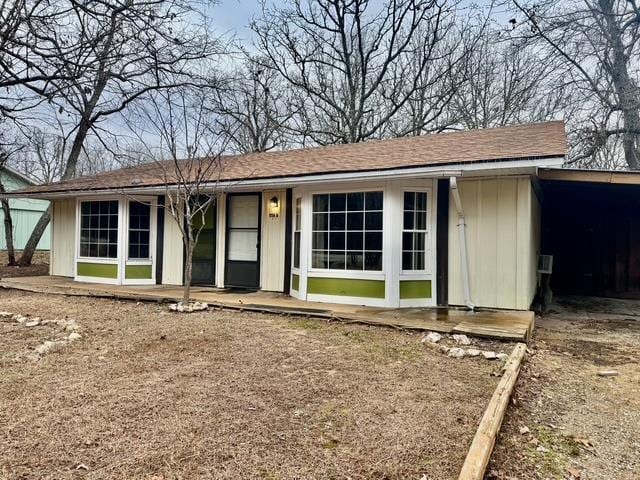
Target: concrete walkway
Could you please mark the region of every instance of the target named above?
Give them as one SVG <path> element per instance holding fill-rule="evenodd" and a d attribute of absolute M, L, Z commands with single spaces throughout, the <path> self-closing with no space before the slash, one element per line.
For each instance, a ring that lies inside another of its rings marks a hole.
<path fill-rule="evenodd" d="M 399 328 L 434 331 L 444 333 L 462 333 L 474 336 L 513 341 L 528 341 L 534 327 L 534 313 L 529 311 L 482 310 L 474 312 L 452 308 L 381 308 L 303 301 L 282 294 L 258 291 L 248 293 L 211 288 L 193 287 L 191 299 L 203 302 L 215 307 L 283 314 L 300 315 Z M 118 299 L 169 302 L 180 300 L 182 296 L 182 287 L 163 285 L 138 286 L 110 285 L 77 282 L 65 277 L 41 276 L 37 277 L 20 277 L 0 279 L 0 287 L 40 293 L 89 296 Z"/>

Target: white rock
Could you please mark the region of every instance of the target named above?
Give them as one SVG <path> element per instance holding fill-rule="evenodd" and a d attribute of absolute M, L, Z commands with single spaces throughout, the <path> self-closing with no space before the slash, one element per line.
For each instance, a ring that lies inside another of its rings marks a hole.
<path fill-rule="evenodd" d="M 79 333 L 75 332 L 73 332 L 66 338 L 70 341 L 73 341 L 81 339 L 82 337 Z"/>
<path fill-rule="evenodd" d="M 618 371 L 614 370 L 602 370 L 598 372 L 597 375 L 601 377 L 610 377 L 617 376 L 619 375 Z"/>
<path fill-rule="evenodd" d="M 28 319 L 28 318 L 22 315 L 18 314 L 17 314 L 13 316 L 13 318 L 14 320 L 19 323 L 24 323 L 29 320 Z"/>
<path fill-rule="evenodd" d="M 64 341 L 45 341 L 44 343 L 35 348 L 35 350 L 38 354 L 43 355 L 47 353 L 55 351 L 63 347 L 67 343 Z"/>
<path fill-rule="evenodd" d="M 538 452 L 545 453 L 549 451 L 548 449 L 541 445 L 536 448 L 536 449 Z"/>
<path fill-rule="evenodd" d="M 508 357 L 509 356 L 505 353 L 499 353 L 496 355 L 497 359 L 498 359 L 502 361 L 507 359 Z"/>
<path fill-rule="evenodd" d="M 482 354 L 483 357 L 488 360 L 493 360 L 498 358 L 495 352 L 491 351 L 483 351 Z"/>
<path fill-rule="evenodd" d="M 191 313 L 189 312 L 203 311 L 208 309 L 208 304 L 203 302 L 193 302 L 185 306 L 182 302 L 177 302 L 179 303 L 169 305 L 169 310 L 173 311 L 182 312 L 186 312 Z"/>
<path fill-rule="evenodd" d="M 70 331 L 72 332 L 78 329 L 78 325 L 76 321 L 72 319 L 70 320 L 63 320 L 63 326 L 65 331 Z"/>
<path fill-rule="evenodd" d="M 454 334 L 453 337 L 454 341 L 459 345 L 471 345 L 471 341 L 467 335 L 461 334 Z"/>
<path fill-rule="evenodd" d="M 437 343 L 442 339 L 442 335 L 436 332 L 429 332 L 429 333 L 421 339 L 422 343 Z"/>
<path fill-rule="evenodd" d="M 41 323 L 39 318 L 36 318 L 32 320 L 25 323 L 25 326 L 28 327 L 34 327 L 40 325 L 40 323 Z"/>
<path fill-rule="evenodd" d="M 0 311 L 0 318 L 12 318 L 14 314 L 9 312 L 4 311 Z"/>
<path fill-rule="evenodd" d="M 519 429 L 520 433 L 520 434 L 524 435 L 530 433 L 530 429 L 526 426 L 523 426 Z"/>
<path fill-rule="evenodd" d="M 480 355 L 481 353 L 481 351 L 477 349 L 473 349 L 473 348 L 471 349 L 467 349 L 466 351 L 466 355 L 470 357 L 476 357 Z"/>
<path fill-rule="evenodd" d="M 454 348 L 449 349 L 448 354 L 449 357 L 457 358 L 461 358 L 465 356 L 465 350 L 461 348 L 457 347 L 452 347 Z"/>

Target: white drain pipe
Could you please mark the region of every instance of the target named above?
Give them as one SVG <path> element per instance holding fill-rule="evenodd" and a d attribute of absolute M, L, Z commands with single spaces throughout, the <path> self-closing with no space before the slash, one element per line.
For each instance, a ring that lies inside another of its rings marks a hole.
<path fill-rule="evenodd" d="M 450 187 L 455 204 L 458 216 L 458 222 L 457 224 L 459 236 L 460 254 L 463 282 L 463 295 L 465 304 L 470 310 L 474 310 L 475 306 L 471 300 L 469 270 L 466 235 L 466 223 L 456 177 L 451 176 L 450 179 Z"/>

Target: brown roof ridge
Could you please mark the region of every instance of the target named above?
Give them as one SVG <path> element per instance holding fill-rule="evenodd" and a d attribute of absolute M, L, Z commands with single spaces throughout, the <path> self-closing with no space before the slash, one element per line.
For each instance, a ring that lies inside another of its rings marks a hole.
<path fill-rule="evenodd" d="M 544 121 L 531 122 L 473 129 L 465 129 L 428 133 L 420 135 L 415 135 L 385 138 L 376 138 L 354 143 L 341 143 L 318 145 L 281 150 L 271 150 L 263 152 L 252 152 L 244 154 L 232 154 L 222 155 L 222 157 L 228 159 L 240 157 L 270 155 L 277 155 L 290 153 L 307 152 L 346 148 L 356 148 L 363 145 L 368 145 L 372 146 L 397 142 L 406 142 L 410 140 L 419 141 L 436 136 L 441 137 L 447 137 L 460 135 L 481 134 L 488 131 L 495 132 L 510 130 L 527 129 L 533 126 L 557 124 L 564 126 L 565 124 L 564 120 L 548 120 Z"/>
<path fill-rule="evenodd" d="M 350 148 L 357 148 L 364 145 L 371 146 L 383 144 L 389 144 L 393 142 L 406 142 L 410 140 L 418 141 L 426 139 L 432 136 L 445 137 L 460 135 L 468 135 L 471 133 L 479 134 L 488 131 L 494 132 L 508 130 L 513 130 L 529 128 L 532 126 L 550 124 L 564 124 L 564 120 L 551 120 L 547 121 L 542 121 L 508 125 L 493 127 L 485 127 L 477 129 L 467 130 L 445 131 L 437 133 L 428 133 L 422 135 L 371 139 L 360 142 L 319 145 L 280 150 L 272 150 L 261 152 L 257 152 L 230 154 L 221 154 L 220 157 L 225 161 L 251 157 L 257 157 L 283 155 L 289 154 L 293 155 L 303 152 L 310 153 L 335 149 Z M 85 178 L 93 178 L 120 172 L 142 168 L 154 164 L 168 164 L 172 162 L 185 162 L 190 160 L 186 158 L 182 158 L 176 160 L 168 159 L 126 166 L 120 168 L 91 175 L 79 177 L 55 183 L 60 184 L 73 180 Z M 204 160 L 206 157 L 198 157 L 191 160 L 196 161 Z"/>

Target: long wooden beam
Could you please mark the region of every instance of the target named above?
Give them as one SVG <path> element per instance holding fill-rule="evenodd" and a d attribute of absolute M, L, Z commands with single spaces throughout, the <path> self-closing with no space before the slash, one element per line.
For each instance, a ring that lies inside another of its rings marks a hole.
<path fill-rule="evenodd" d="M 512 393 L 519 374 L 522 361 L 526 351 L 526 344 L 518 343 L 508 358 L 503 369 L 503 375 L 484 413 L 460 473 L 458 480 L 482 480 L 487 466 Z"/>
<path fill-rule="evenodd" d="M 581 182 L 603 183 L 627 185 L 640 185 L 640 172 L 634 171 L 606 171 L 594 170 L 590 171 L 586 170 L 566 169 L 540 169 L 538 172 L 539 179 L 547 180 Z"/>

